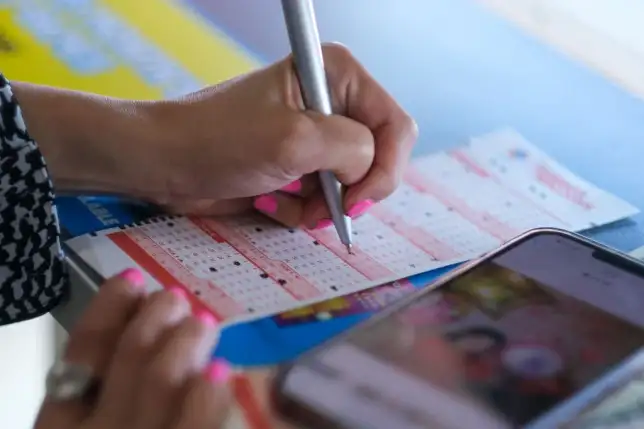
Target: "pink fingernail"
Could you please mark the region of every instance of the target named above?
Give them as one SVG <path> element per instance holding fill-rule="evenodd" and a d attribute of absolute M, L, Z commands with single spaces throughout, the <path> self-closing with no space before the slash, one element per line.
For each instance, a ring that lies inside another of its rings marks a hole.
<path fill-rule="evenodd" d="M 170 294 L 171 293 L 177 297 L 182 299 L 186 299 L 187 297 L 187 295 L 185 291 L 180 287 L 173 287 L 169 289 Z"/>
<path fill-rule="evenodd" d="M 128 268 L 119 274 L 119 276 L 137 288 L 145 285 L 145 279 L 143 273 L 139 270 L 135 268 Z"/>
<path fill-rule="evenodd" d="M 262 212 L 269 213 L 275 213 L 278 207 L 278 203 L 276 198 L 270 195 L 263 195 L 255 199 L 254 203 L 254 207 L 258 210 Z"/>
<path fill-rule="evenodd" d="M 199 310 L 195 315 L 195 316 L 200 322 L 209 327 L 213 327 L 217 325 L 218 324 L 216 319 L 212 314 L 212 313 L 206 310 Z"/>
<path fill-rule="evenodd" d="M 352 218 L 354 218 L 362 215 L 363 214 L 370 208 L 375 204 L 372 200 L 364 200 L 364 201 L 357 203 L 352 207 L 348 210 L 347 215 Z"/>
<path fill-rule="evenodd" d="M 230 378 L 232 374 L 232 368 L 225 360 L 221 359 L 216 359 L 208 365 L 208 366 L 205 370 L 204 374 L 207 380 L 215 384 L 223 384 L 227 382 Z"/>
<path fill-rule="evenodd" d="M 301 181 L 300 180 L 296 180 L 281 188 L 280 190 L 284 192 L 293 193 L 297 193 L 301 191 L 302 187 Z"/>
<path fill-rule="evenodd" d="M 323 219 L 319 221 L 318 221 L 316 225 L 312 228 L 311 229 L 317 230 L 326 228 L 332 225 L 334 225 L 333 224 L 332 220 L 328 219 Z"/>

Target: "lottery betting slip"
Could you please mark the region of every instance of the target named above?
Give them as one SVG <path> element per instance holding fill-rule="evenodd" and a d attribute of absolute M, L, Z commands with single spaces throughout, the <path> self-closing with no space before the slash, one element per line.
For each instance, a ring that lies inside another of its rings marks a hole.
<path fill-rule="evenodd" d="M 128 267 L 139 266 L 146 274 L 151 290 L 177 286 L 185 288 L 194 306 L 209 309 L 222 323 L 233 323 L 271 315 L 355 292 L 476 257 L 531 228 L 549 226 L 578 231 L 615 221 L 638 213 L 635 207 L 575 176 L 512 130 L 503 130 L 472 139 L 467 145 L 414 160 L 405 173 L 403 182 L 394 194 L 353 223 L 354 255 L 350 255 L 339 241 L 333 227 L 321 230 L 287 229 L 258 215 L 249 215 L 215 218 L 159 217 L 133 225 L 105 230 L 71 239 L 68 243 L 75 252 L 102 275 L 111 276 Z"/>

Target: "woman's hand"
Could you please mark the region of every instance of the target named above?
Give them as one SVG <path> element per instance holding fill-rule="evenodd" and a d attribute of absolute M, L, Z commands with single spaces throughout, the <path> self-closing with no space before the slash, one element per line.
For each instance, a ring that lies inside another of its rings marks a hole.
<path fill-rule="evenodd" d="M 329 45 L 323 49 L 335 116 L 327 117 L 305 111 L 297 79 L 290 58 L 263 69 L 187 96 L 179 100 L 156 104 L 155 109 L 162 122 L 169 124 L 166 154 L 172 154 L 171 181 L 165 203 L 181 211 L 208 213 L 239 209 L 240 198 L 262 196 L 254 201 L 256 208 L 290 226 L 305 225 L 311 227 L 329 217 L 315 172 L 330 169 L 347 188 L 345 207 L 349 214 L 359 213 L 371 204 L 386 197 L 396 188 L 407 162 L 417 134 L 415 123 L 354 58 L 347 49 L 339 45 Z"/>
<path fill-rule="evenodd" d="M 227 382 L 230 375 L 230 367 L 222 361 L 210 362 L 210 357 L 218 337 L 218 330 L 214 319 L 208 313 L 192 315 L 189 304 L 180 290 L 161 292 L 146 297 L 142 274 L 134 270 L 128 270 L 106 282 L 71 334 L 64 358 L 66 362 L 88 365 L 98 378 L 99 386 L 95 396 L 82 400 L 58 402 L 46 397 L 37 420 L 36 429 L 110 429 L 117 428 L 140 429 L 185 429 L 220 428 L 227 416 L 228 399 Z"/>
<path fill-rule="evenodd" d="M 330 225 L 329 216 L 315 172 L 330 169 L 348 189 L 345 196 L 345 209 L 349 215 L 358 216 L 372 204 L 388 196 L 398 184 L 417 136 L 416 124 L 355 59 L 346 48 L 339 45 L 328 45 L 323 48 L 328 79 L 335 115 L 328 117 L 305 111 L 298 83 L 291 59 L 287 58 L 270 66 L 178 99 L 158 102 L 133 102 L 18 83 L 13 85 L 30 131 L 40 145 L 58 189 L 115 192 L 155 202 L 176 212 L 203 214 L 224 214 L 254 207 L 287 225 L 312 227 Z"/>
<path fill-rule="evenodd" d="M 339 45 L 330 45 L 323 48 L 335 115 L 327 118 L 311 112 L 305 112 L 297 78 L 290 58 L 263 69 L 196 93 L 179 100 L 156 104 L 154 108 L 176 134 L 168 140 L 174 160 L 166 203 L 179 212 L 218 213 L 237 210 L 250 204 L 248 197 L 254 197 L 254 207 L 289 226 L 304 226 L 328 225 L 329 216 L 315 172 L 330 169 L 347 188 L 345 207 L 348 214 L 360 214 L 374 202 L 386 198 L 396 187 L 407 162 L 417 134 L 415 123 L 353 57 L 347 49 Z"/>

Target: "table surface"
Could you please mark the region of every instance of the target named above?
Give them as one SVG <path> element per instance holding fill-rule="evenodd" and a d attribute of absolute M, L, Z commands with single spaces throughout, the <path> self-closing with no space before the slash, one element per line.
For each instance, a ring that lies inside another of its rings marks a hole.
<path fill-rule="evenodd" d="M 553 48 L 540 43 L 471 0 L 399 0 L 393 2 L 366 0 L 319 0 L 316 4 L 322 39 L 340 41 L 349 46 L 355 54 L 416 119 L 421 131 L 415 155 L 461 144 L 469 137 L 509 126 L 515 129 L 580 176 L 642 208 L 644 204 L 640 165 L 644 155 L 644 103 L 593 71 L 568 59 Z M 181 0 L 256 59 L 264 63 L 276 60 L 289 51 L 278 1 L 236 0 L 217 1 L 201 0 Z M 279 329 L 270 319 L 233 327 L 225 332 L 217 353 L 239 364 L 254 365 L 269 364 L 288 359 L 353 325 L 365 316 L 352 316 L 326 322 Z M 629 250 L 644 244 L 643 214 L 631 219 L 590 232 L 589 236 L 622 250 Z M 435 274 L 427 274 L 416 281 L 425 282 Z"/>

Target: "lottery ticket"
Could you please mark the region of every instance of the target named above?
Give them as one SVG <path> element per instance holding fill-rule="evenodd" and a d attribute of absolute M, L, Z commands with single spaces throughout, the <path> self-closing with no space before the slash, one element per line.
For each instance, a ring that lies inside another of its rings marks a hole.
<path fill-rule="evenodd" d="M 415 290 L 413 284 L 406 280 L 401 280 L 344 296 L 335 298 L 319 303 L 278 314 L 274 318 L 275 323 L 280 327 L 291 326 L 320 321 L 324 321 L 345 316 L 376 312 L 382 309 Z"/>
<path fill-rule="evenodd" d="M 195 305 L 209 310 L 223 322 L 237 322 L 279 313 L 346 295 L 479 256 L 528 229 L 548 226 L 577 231 L 618 220 L 636 214 L 638 209 L 576 177 L 515 132 L 503 130 L 474 139 L 463 147 L 423 157 L 413 162 L 396 192 L 353 223 L 355 255 L 348 254 L 333 228 L 321 230 L 287 229 L 256 214 L 218 218 L 160 217 L 130 226 L 106 230 L 72 239 L 68 245 L 103 276 L 112 275 L 129 266 L 137 265 L 144 270 L 153 289 L 175 286 L 184 287 Z"/>

